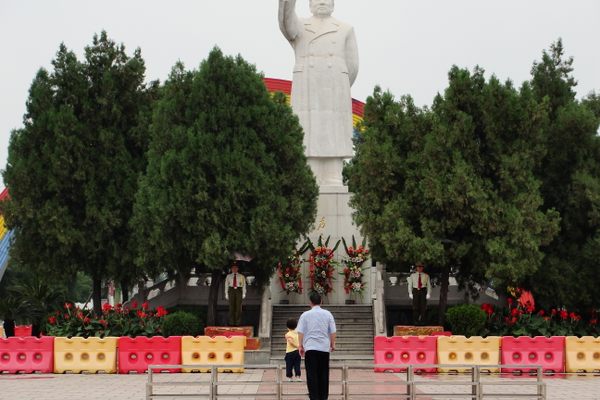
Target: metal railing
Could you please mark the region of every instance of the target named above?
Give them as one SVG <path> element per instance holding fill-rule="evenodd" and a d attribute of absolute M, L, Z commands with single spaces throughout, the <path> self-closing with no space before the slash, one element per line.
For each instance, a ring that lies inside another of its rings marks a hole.
<path fill-rule="evenodd" d="M 358 398 L 365 399 L 387 398 L 417 400 L 425 397 L 431 399 L 442 397 L 482 400 L 490 398 L 523 398 L 546 400 L 546 385 L 543 381 L 542 367 L 538 365 L 519 365 L 518 367 L 534 370 L 533 380 L 502 380 L 486 381 L 481 379 L 482 373 L 492 368 L 517 367 L 513 365 L 497 365 L 489 366 L 445 364 L 426 364 L 399 366 L 405 369 L 405 379 L 389 380 L 367 379 L 363 376 L 351 377 L 353 370 L 373 371 L 371 367 L 341 364 L 331 364 L 330 371 L 342 371 L 330 377 L 330 387 L 337 389 L 338 393 L 330 393 L 330 399 L 350 400 Z M 164 398 L 189 398 L 213 400 L 251 398 L 269 399 L 306 398 L 307 390 L 286 392 L 289 387 L 305 389 L 305 385 L 285 382 L 283 365 L 151 365 L 148 370 L 148 378 L 146 386 L 146 400 L 152 400 Z M 193 381 L 174 381 L 171 374 L 163 374 L 172 378 L 166 381 L 156 381 L 154 372 L 175 368 L 202 369 L 210 370 L 210 375 L 202 374 L 184 374 L 188 376 L 201 376 L 209 379 Z M 452 380 L 426 379 L 418 372 L 425 368 L 468 369 L 471 373 L 455 375 L 460 378 L 470 376 L 470 379 Z M 223 374 L 219 369 L 228 370 L 241 367 L 245 370 L 273 371 L 271 379 L 261 374 L 260 380 L 238 380 L 220 379 Z M 521 389 L 525 386 L 533 386 L 536 393 L 499 393 L 485 392 L 484 388 L 490 386 L 513 386 Z M 445 386 L 449 387 L 464 386 L 471 389 L 465 393 L 447 392 L 427 392 L 417 389 L 428 386 Z M 171 390 L 165 393 L 156 393 L 154 389 L 169 387 L 184 387 L 188 389 L 198 387 L 201 391 L 194 393 L 175 393 Z M 230 390 L 233 386 L 241 386 L 256 385 L 256 390 Z M 398 369 L 399 365 L 377 365 L 378 368 Z M 220 391 L 225 386 L 229 393 Z M 387 374 L 376 374 L 381 378 Z"/>

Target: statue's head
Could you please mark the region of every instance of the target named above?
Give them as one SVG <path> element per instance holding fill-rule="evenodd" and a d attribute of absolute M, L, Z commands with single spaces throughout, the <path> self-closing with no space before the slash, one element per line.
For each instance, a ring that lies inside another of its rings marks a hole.
<path fill-rule="evenodd" d="M 313 15 L 317 17 L 326 17 L 331 16 L 334 10 L 334 0 L 310 0 L 310 8 Z"/>

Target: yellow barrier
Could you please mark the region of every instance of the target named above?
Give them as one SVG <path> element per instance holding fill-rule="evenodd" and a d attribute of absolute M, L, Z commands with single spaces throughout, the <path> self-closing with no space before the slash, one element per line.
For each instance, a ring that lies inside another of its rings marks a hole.
<path fill-rule="evenodd" d="M 566 372 L 596 372 L 600 371 L 600 338 L 595 338 L 591 336 L 585 336 L 580 338 L 572 336 L 570 336 L 565 339 Z"/>
<path fill-rule="evenodd" d="M 7 230 L 5 225 L 4 223 L 4 219 L 3 215 L 0 215 L 0 238 L 1 240 L 4 236 Z"/>
<path fill-rule="evenodd" d="M 117 337 L 99 338 L 84 338 L 78 337 L 68 338 L 56 337 L 54 344 L 54 373 L 61 373 L 69 372 L 76 373 L 86 372 L 91 373 L 103 372 L 108 373 L 116 373 L 117 347 Z"/>
<path fill-rule="evenodd" d="M 4 329 L 1 325 L 0 327 L 0 338 L 5 338 L 5 334 Z"/>
<path fill-rule="evenodd" d="M 477 336 L 467 338 L 463 336 L 449 336 L 451 337 L 439 336 L 437 344 L 438 364 L 475 365 L 483 366 L 488 365 L 496 365 L 500 364 L 500 337 L 488 337 L 484 338 Z M 441 372 L 448 372 L 452 371 L 463 372 L 471 371 L 467 368 L 450 368 L 446 367 L 437 369 Z M 499 368 L 489 368 L 489 372 L 499 372 Z"/>
<path fill-rule="evenodd" d="M 210 372 L 210 368 L 204 368 L 207 366 L 214 365 L 244 365 L 244 348 L 246 344 L 246 336 L 231 336 L 233 337 L 219 336 L 214 337 L 206 336 L 197 336 L 199 337 L 184 336 L 182 339 L 182 364 L 187 365 L 201 365 L 203 368 L 182 369 L 183 372 Z M 219 367 L 218 372 L 236 372 L 243 373 L 245 368 L 237 367 Z"/>

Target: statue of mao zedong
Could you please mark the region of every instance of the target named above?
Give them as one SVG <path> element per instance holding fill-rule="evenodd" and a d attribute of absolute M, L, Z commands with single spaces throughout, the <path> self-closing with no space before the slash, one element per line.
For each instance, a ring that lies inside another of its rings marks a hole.
<path fill-rule="evenodd" d="M 352 137 L 353 132 L 352 115 L 351 87 L 357 77 L 359 64 L 357 44 L 353 28 L 349 25 L 333 18 L 334 0 L 310 0 L 310 8 L 313 16 L 308 18 L 299 18 L 295 13 L 296 0 L 279 0 L 279 21 L 280 29 L 295 51 L 295 65 L 293 71 L 292 107 L 300 122 L 305 134 L 304 139 L 305 152 L 317 177 L 331 176 L 339 173 L 339 182 L 341 182 L 342 159 L 352 157 L 353 153 Z"/>

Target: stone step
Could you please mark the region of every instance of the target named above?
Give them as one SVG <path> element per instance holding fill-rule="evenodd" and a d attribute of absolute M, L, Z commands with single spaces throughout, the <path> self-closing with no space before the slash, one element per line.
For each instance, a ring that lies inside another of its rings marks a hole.
<path fill-rule="evenodd" d="M 336 329 L 338 334 L 348 334 L 354 332 L 372 332 L 374 328 L 372 324 L 361 324 L 361 325 L 350 323 L 336 323 Z M 289 330 L 284 326 L 282 325 L 278 327 L 273 327 L 271 330 L 273 337 L 275 333 L 281 333 L 285 334 Z"/>
<path fill-rule="evenodd" d="M 373 353 L 372 351 L 368 354 L 364 352 L 350 351 L 344 350 L 339 348 L 335 348 L 337 349 L 332 353 L 339 359 L 343 359 L 348 356 L 359 357 L 366 359 L 369 359 L 372 363 L 373 357 Z M 286 352 L 271 352 L 271 359 L 276 359 L 283 360 Z"/>
<path fill-rule="evenodd" d="M 338 314 L 332 313 L 335 320 L 342 319 L 350 319 L 355 320 L 368 319 L 372 319 L 372 313 L 350 313 Z M 273 315 L 273 321 L 279 321 L 284 323 L 290 318 L 294 318 L 299 319 L 302 314 L 294 314 L 287 313 L 281 314 Z"/>
<path fill-rule="evenodd" d="M 352 309 L 348 308 L 340 309 L 333 309 L 323 308 L 329 311 L 334 315 L 339 314 L 337 315 L 350 314 L 369 314 L 373 308 L 369 306 L 368 308 Z M 308 310 L 307 308 L 284 308 L 286 309 L 274 310 L 272 315 L 299 315 Z"/>
<path fill-rule="evenodd" d="M 372 315 L 370 314 L 363 317 L 358 316 L 346 317 L 334 317 L 336 324 L 341 323 L 345 323 L 368 324 L 372 324 Z M 280 325 L 285 326 L 289 317 L 286 316 L 285 318 L 279 317 L 273 317 L 273 325 Z"/>
<path fill-rule="evenodd" d="M 360 344 L 366 346 L 373 346 L 374 339 L 373 337 L 357 338 L 351 338 L 336 338 L 336 343 L 355 344 Z M 276 347 L 279 345 L 285 345 L 287 341 L 279 339 L 273 339 L 271 345 L 272 347 Z"/>
<path fill-rule="evenodd" d="M 363 347 L 373 347 L 373 342 L 374 342 L 373 338 L 359 338 L 353 339 L 349 338 L 345 339 L 341 339 L 337 338 L 336 343 L 347 345 L 355 345 Z M 274 340 L 271 344 L 271 349 L 284 348 L 287 342 L 279 340 Z"/>
<path fill-rule="evenodd" d="M 338 330 L 336 334 L 339 337 L 371 337 L 375 335 L 372 330 L 363 329 L 365 330 Z M 271 338 L 279 338 L 279 337 L 283 338 L 287 332 L 287 330 L 275 330 L 271 332 Z"/>
<path fill-rule="evenodd" d="M 339 339 L 350 339 L 355 338 L 363 340 L 369 339 L 373 339 L 374 336 L 373 332 L 360 332 L 350 333 L 346 332 L 345 334 L 338 334 L 335 336 Z M 274 341 L 285 341 L 285 332 L 275 332 L 271 338 Z"/>
<path fill-rule="evenodd" d="M 338 354 L 336 350 L 334 353 L 330 355 L 331 366 L 337 364 L 335 363 L 340 363 L 356 365 L 371 366 L 373 363 L 373 355 L 360 355 L 342 354 Z M 283 368 L 285 368 L 285 363 L 283 360 L 283 355 L 275 357 L 273 355 L 270 359 L 270 363 L 274 365 L 282 365 Z"/>
<path fill-rule="evenodd" d="M 360 322 L 362 321 L 371 323 L 373 318 L 371 313 L 366 314 L 362 315 L 351 314 L 340 316 L 333 315 L 335 322 L 342 321 L 349 321 Z M 284 316 L 273 316 L 272 320 L 274 324 L 276 323 L 285 325 L 287 321 L 290 317 L 288 314 Z M 296 319 L 300 319 L 299 315 Z"/>
<path fill-rule="evenodd" d="M 333 313 L 364 313 L 369 312 L 372 308 L 371 306 L 362 307 L 336 308 L 323 307 L 323 309 L 327 310 Z M 273 314 L 296 313 L 302 313 L 311 309 L 304 307 L 300 308 L 296 308 L 288 307 L 286 308 L 277 308 L 273 310 Z"/>
<path fill-rule="evenodd" d="M 354 334 L 336 335 L 337 339 L 340 340 L 355 339 L 363 341 L 368 340 L 373 340 L 374 336 L 372 332 L 367 334 Z M 284 334 L 279 334 L 272 336 L 271 340 L 275 342 L 285 342 Z"/>
<path fill-rule="evenodd" d="M 323 308 L 331 312 L 335 319 L 337 331 L 336 350 L 332 355 L 332 360 L 336 358 L 344 361 L 350 359 L 363 360 L 368 363 L 372 363 L 373 357 L 374 325 L 371 305 L 324 305 Z M 291 316 L 297 318 L 310 307 L 302 305 L 275 305 L 273 309 L 271 336 L 271 360 L 280 362 L 284 358 L 286 342 L 284 336 L 287 331 L 286 322 Z"/>

